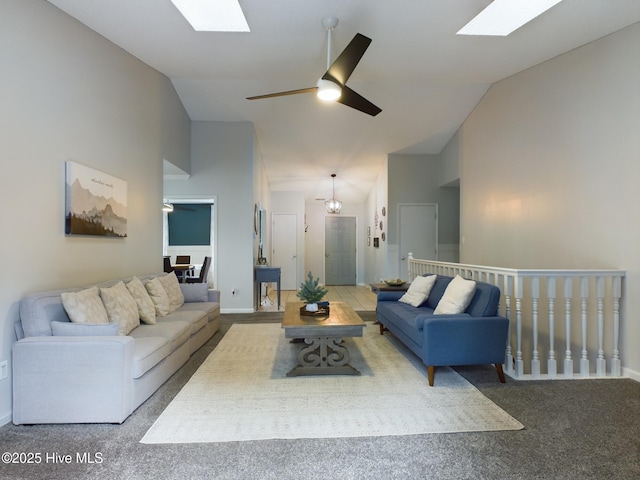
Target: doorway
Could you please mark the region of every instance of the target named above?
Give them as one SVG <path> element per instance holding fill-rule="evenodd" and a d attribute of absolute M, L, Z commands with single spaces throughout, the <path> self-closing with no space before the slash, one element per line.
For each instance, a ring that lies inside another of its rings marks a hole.
<path fill-rule="evenodd" d="M 414 258 L 432 260 L 438 260 L 438 239 L 437 220 L 438 208 L 437 204 L 398 204 L 399 240 L 399 276 L 404 279 L 408 279 L 408 272 L 407 257 L 409 252 L 413 253 Z"/>
<path fill-rule="evenodd" d="M 217 260 L 216 256 L 217 234 L 216 224 L 217 220 L 216 207 L 216 199 L 211 197 L 174 196 L 163 199 L 163 202 L 173 206 L 173 212 L 163 211 L 163 256 L 189 255 L 193 264 L 197 266 L 202 264 L 206 255 L 212 257 L 207 282 L 215 289 L 217 284 Z M 175 214 L 179 216 L 183 213 L 185 220 L 177 219 L 177 223 L 169 220 L 169 216 Z M 174 224 L 174 233 L 170 232 L 170 223 Z M 180 234 L 176 235 L 178 229 Z"/>
<path fill-rule="evenodd" d="M 356 285 L 356 257 L 357 253 L 356 244 L 356 218 L 344 216 L 327 216 L 325 219 L 325 285 Z"/>
<path fill-rule="evenodd" d="M 272 252 L 270 264 L 281 268 L 281 290 L 297 290 L 298 283 L 297 272 L 297 214 L 286 214 L 274 213 L 272 217 Z"/>

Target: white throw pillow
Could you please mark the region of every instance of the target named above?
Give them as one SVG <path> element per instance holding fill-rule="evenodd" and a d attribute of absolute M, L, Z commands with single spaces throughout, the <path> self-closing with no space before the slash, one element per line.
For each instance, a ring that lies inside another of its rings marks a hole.
<path fill-rule="evenodd" d="M 419 276 L 414 279 L 406 292 L 398 301 L 409 304 L 415 307 L 418 307 L 427 299 L 432 288 L 435 283 L 437 276 L 435 275 L 428 276 Z"/>
<path fill-rule="evenodd" d="M 141 280 L 134 276 L 133 279 L 126 284 L 126 286 L 137 304 L 139 316 L 140 320 L 146 324 L 156 324 L 156 315 L 155 306 L 147 290 Z"/>
<path fill-rule="evenodd" d="M 65 292 L 61 293 L 61 298 L 64 308 L 72 322 L 77 323 L 85 323 L 96 324 L 109 323 L 107 312 L 100 298 L 98 287 L 94 287 L 76 292 Z"/>
<path fill-rule="evenodd" d="M 146 282 L 145 286 L 154 304 L 157 316 L 163 317 L 170 313 L 170 304 L 168 296 L 158 277 L 156 277 Z"/>
<path fill-rule="evenodd" d="M 157 277 L 162 285 L 169 299 L 170 311 L 171 312 L 176 310 L 183 305 L 185 300 L 177 278 L 174 272 Z"/>
<path fill-rule="evenodd" d="M 458 314 L 464 312 L 472 299 L 475 292 L 476 281 L 467 280 L 457 275 L 448 285 L 433 314 Z"/>
<path fill-rule="evenodd" d="M 140 324 L 138 308 L 136 302 L 122 281 L 120 281 L 112 287 L 106 288 L 100 288 L 100 295 L 108 315 L 109 322 L 119 324 L 118 335 L 126 335 Z"/>

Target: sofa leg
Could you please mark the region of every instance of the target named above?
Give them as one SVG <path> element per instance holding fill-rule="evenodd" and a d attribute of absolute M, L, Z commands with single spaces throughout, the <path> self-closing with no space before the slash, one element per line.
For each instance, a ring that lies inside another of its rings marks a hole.
<path fill-rule="evenodd" d="M 435 366 L 429 366 L 427 367 L 428 379 L 429 385 L 431 386 L 435 385 L 434 384 Z"/>
<path fill-rule="evenodd" d="M 380 335 L 383 335 L 384 331 L 384 329 L 385 329 L 383 324 L 381 323 L 380 322 L 379 327 Z"/>
<path fill-rule="evenodd" d="M 501 383 L 506 383 L 506 381 L 502 366 L 502 364 L 495 364 L 495 366 L 499 379 Z"/>

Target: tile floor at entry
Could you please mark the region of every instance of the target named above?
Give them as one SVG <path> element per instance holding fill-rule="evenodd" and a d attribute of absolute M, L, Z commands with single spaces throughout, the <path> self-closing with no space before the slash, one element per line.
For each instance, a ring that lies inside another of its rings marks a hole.
<path fill-rule="evenodd" d="M 324 299 L 330 301 L 342 301 L 347 303 L 356 311 L 375 311 L 376 305 L 376 295 L 372 292 L 370 286 L 330 286 L 326 287 L 329 291 Z M 275 288 L 268 288 L 268 305 L 260 305 L 258 312 L 271 312 L 278 311 L 277 304 L 277 293 Z M 287 301 L 301 301 L 296 295 L 296 291 L 285 290 L 287 291 L 281 291 L 281 306 L 280 310 L 283 311 Z M 267 299 L 263 297 L 261 301 Z"/>

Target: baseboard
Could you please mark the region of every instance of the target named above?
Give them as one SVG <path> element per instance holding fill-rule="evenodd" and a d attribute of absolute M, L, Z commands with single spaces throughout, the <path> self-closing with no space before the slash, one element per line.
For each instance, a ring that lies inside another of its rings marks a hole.
<path fill-rule="evenodd" d="M 622 367 L 624 368 L 621 369 L 622 376 L 630 378 L 638 382 L 640 382 L 640 372 L 627 368 Z"/>
<path fill-rule="evenodd" d="M 0 417 L 0 426 L 6 425 L 12 421 L 12 412 L 10 412 L 4 415 L 5 416 Z"/>
<path fill-rule="evenodd" d="M 255 313 L 255 310 L 252 308 L 249 309 L 245 308 L 232 309 L 226 308 L 221 308 L 219 313 L 226 314 L 240 314 Z"/>

